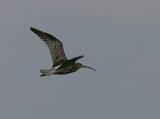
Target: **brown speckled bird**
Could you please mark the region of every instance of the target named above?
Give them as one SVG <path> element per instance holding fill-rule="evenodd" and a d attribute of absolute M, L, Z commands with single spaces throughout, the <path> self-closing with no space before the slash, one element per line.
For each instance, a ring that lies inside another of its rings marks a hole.
<path fill-rule="evenodd" d="M 93 70 L 96 71 L 96 70 L 90 67 L 82 65 L 81 63 L 75 63 L 77 60 L 84 57 L 83 55 L 81 56 L 76 57 L 68 60 L 66 56 L 64 51 L 62 42 L 58 40 L 58 39 L 51 35 L 47 33 L 31 27 L 30 29 L 42 39 L 46 44 L 49 49 L 53 64 L 52 68 L 50 69 L 43 69 L 39 71 L 42 73 L 41 77 L 44 76 L 48 76 L 52 74 L 68 74 L 76 71 L 81 68 L 88 68 Z"/>

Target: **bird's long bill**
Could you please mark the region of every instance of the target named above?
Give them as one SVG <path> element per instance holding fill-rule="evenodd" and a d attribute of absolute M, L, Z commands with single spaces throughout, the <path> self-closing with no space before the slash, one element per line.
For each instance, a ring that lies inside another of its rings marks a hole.
<path fill-rule="evenodd" d="M 83 65 L 83 68 L 88 68 L 94 70 L 96 73 L 96 70 L 90 67 L 86 66 Z"/>

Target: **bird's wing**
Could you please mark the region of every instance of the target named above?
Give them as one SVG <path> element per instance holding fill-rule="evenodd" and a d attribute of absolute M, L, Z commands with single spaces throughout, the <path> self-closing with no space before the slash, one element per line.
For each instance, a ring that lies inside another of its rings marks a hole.
<path fill-rule="evenodd" d="M 64 51 L 62 42 L 58 40 L 58 39 L 51 35 L 47 33 L 31 27 L 30 29 L 42 39 L 46 44 L 49 49 L 53 64 L 53 66 L 56 66 L 67 60 L 67 58 Z"/>
<path fill-rule="evenodd" d="M 79 59 L 84 57 L 84 55 L 80 55 L 82 56 L 78 56 L 69 60 L 65 61 L 60 67 L 61 68 L 66 67 L 71 65 L 75 65 L 73 64 Z"/>

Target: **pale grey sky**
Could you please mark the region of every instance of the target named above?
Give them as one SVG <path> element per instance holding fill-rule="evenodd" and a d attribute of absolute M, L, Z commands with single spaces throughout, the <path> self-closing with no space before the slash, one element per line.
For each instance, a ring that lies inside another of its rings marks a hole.
<path fill-rule="evenodd" d="M 160 38 L 160 1 L 156 0 L 68 0 L 1 0 L 0 5 L 0 33 L 1 37 L 0 44 L 0 73 L 1 77 L 0 84 L 0 119 L 88 119 L 160 119 L 160 112 Z M 70 58 L 81 55 L 85 55 L 85 57 L 77 61 L 94 68 L 99 72 L 95 72 L 91 70 L 83 69 L 68 75 L 56 75 L 48 77 L 44 77 L 40 78 L 40 74 L 39 70 L 43 68 L 50 68 L 52 64 L 48 49 L 44 43 L 33 33 L 29 29 L 31 26 L 49 33 L 53 35 L 63 42 L 65 51 L 68 58 Z"/>

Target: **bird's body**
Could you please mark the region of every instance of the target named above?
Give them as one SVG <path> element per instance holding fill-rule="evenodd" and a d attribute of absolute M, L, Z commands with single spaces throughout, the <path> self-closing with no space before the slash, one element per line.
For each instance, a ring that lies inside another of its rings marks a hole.
<path fill-rule="evenodd" d="M 39 30 L 31 27 L 30 29 L 42 39 L 46 44 L 49 49 L 52 59 L 53 65 L 51 69 L 43 69 L 39 71 L 43 74 L 40 76 L 48 76 L 52 74 L 66 74 L 74 72 L 81 68 L 89 68 L 95 71 L 96 71 L 96 70 L 90 67 L 85 66 L 79 63 L 75 63 L 77 60 L 84 57 L 83 55 L 81 56 L 76 57 L 69 60 L 68 60 L 66 56 L 63 48 L 63 44 L 58 39 L 53 36 L 49 34 Z"/>

